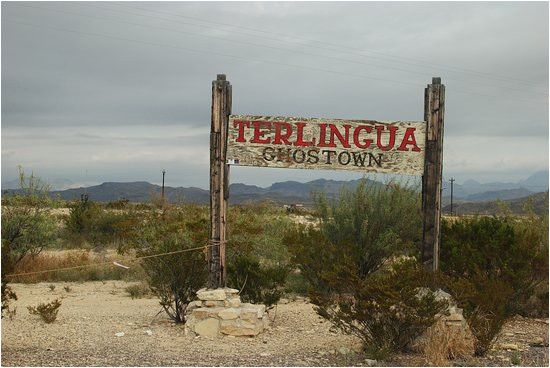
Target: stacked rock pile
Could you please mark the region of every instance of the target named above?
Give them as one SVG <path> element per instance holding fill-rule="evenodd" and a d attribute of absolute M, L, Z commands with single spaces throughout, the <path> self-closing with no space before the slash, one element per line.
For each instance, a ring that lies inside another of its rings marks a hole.
<path fill-rule="evenodd" d="M 248 303 L 242 303 L 238 294 L 238 290 L 229 288 L 222 288 L 218 289 L 200 289 L 197 293 L 198 300 L 191 302 L 188 307 L 186 313 L 185 333 L 209 337 L 216 337 L 224 335 L 237 336 L 255 336 L 261 333 L 267 327 L 269 320 L 266 311 L 265 305 L 256 305 Z"/>

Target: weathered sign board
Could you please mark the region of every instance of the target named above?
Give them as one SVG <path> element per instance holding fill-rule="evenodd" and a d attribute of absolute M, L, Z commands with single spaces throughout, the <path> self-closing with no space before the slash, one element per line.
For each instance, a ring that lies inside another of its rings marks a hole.
<path fill-rule="evenodd" d="M 445 87 L 439 78 L 433 78 L 424 90 L 424 122 L 399 121 L 385 122 L 370 120 L 357 120 L 231 115 L 232 86 L 221 73 L 212 84 L 212 113 L 210 143 L 210 216 L 209 279 L 208 288 L 225 287 L 225 254 L 227 214 L 229 191 L 229 169 L 231 165 L 306 169 L 349 170 L 353 171 L 417 175 L 422 175 L 422 212 L 423 216 L 422 263 L 426 269 L 437 270 L 439 255 L 442 178 L 444 113 L 445 109 Z"/>
<path fill-rule="evenodd" d="M 231 115 L 228 122 L 227 163 L 231 165 L 303 169 L 321 169 L 417 175 L 422 175 L 424 168 L 424 162 L 426 134 L 426 123 L 405 121 L 385 122 L 370 120 L 357 120 Z"/>

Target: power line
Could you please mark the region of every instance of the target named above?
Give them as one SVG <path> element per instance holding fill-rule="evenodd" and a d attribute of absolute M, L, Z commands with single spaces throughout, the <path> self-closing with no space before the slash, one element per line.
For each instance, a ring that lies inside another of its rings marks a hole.
<path fill-rule="evenodd" d="M 222 37 L 200 34 L 162 27 L 146 25 L 96 16 L 87 14 L 76 13 L 58 9 L 52 9 L 29 5 L 16 4 L 16 5 L 39 9 L 58 13 L 59 12 L 73 15 L 82 16 L 118 23 L 131 25 L 146 28 L 154 28 L 172 32 L 176 32 L 181 34 L 185 34 L 197 37 L 216 39 L 238 43 L 286 51 L 317 57 L 322 57 L 334 59 L 340 61 L 362 65 L 370 65 L 378 67 L 383 67 L 376 64 L 367 64 L 363 62 L 358 62 L 354 60 L 325 55 L 311 54 L 295 50 L 248 42 L 235 40 Z M 386 66 L 384 68 L 396 70 L 408 73 L 418 74 L 426 77 L 427 73 L 415 71 L 407 69 Z M 115 9 L 82 4 L 81 5 L 118 12 L 145 17 L 145 15 L 117 10 Z M 477 81 L 473 83 L 486 85 L 492 87 L 503 88 L 515 91 L 519 91 L 518 89 L 507 86 L 498 86 Z M 153 18 L 166 20 L 171 22 L 175 21 L 164 18 L 152 17 Z M 446 77 L 447 80 L 452 80 L 461 81 L 463 80 Z M 491 95 L 475 93 L 477 95 L 490 97 Z M 180 24 L 188 24 L 190 23 L 178 22 L 174 22 Z M 211 29 L 211 27 L 202 25 L 197 25 Z M 457 90 L 455 91 L 462 92 Z"/>
<path fill-rule="evenodd" d="M 195 53 L 214 55 L 252 62 L 276 65 L 309 71 L 326 73 L 350 77 L 354 77 L 406 85 L 411 85 L 416 87 L 423 86 L 425 83 L 420 83 L 369 76 L 360 74 L 350 73 L 308 66 L 278 62 L 270 60 L 264 60 L 222 53 L 214 51 L 196 49 L 192 48 L 163 44 L 147 41 L 133 39 L 129 38 L 89 32 L 78 31 L 64 28 L 41 25 L 31 23 L 14 21 L 5 19 L 4 22 L 27 26 L 47 29 L 62 32 L 72 33 L 81 35 L 104 38 L 133 43 L 163 47 Z M 502 98 L 498 96 L 465 91 L 453 88 L 453 92 L 493 98 L 498 99 Z M 532 101 L 530 98 L 521 101 Z"/>
<path fill-rule="evenodd" d="M 131 22 L 118 20 L 87 14 L 78 13 L 57 9 L 52 9 L 31 5 L 16 4 L 16 5 L 25 7 L 38 9 L 58 13 L 62 13 L 86 17 L 100 20 L 152 29 L 158 29 L 166 31 L 198 37 L 221 40 L 258 47 L 266 48 L 285 51 L 295 54 L 301 54 L 309 56 L 320 57 L 363 66 L 367 65 L 414 74 L 420 75 L 426 78 L 430 77 L 429 73 L 389 66 L 381 66 L 376 64 L 361 62 L 345 58 L 337 57 L 330 55 L 325 55 L 313 54 L 301 51 L 291 49 L 244 41 L 236 40 L 224 37 L 207 35 L 163 27 L 147 25 Z M 507 86 L 496 86 L 492 84 L 477 81 L 473 83 L 494 87 L 508 89 L 514 91 L 521 91 L 520 89 Z M 453 80 L 463 82 L 459 79 L 446 77 L 447 80 Z M 91 6 L 95 8 L 112 10 L 104 7 Z M 140 15 L 134 13 L 122 12 L 129 14 Z"/>
<path fill-rule="evenodd" d="M 364 57 L 366 56 L 356 51 L 361 51 L 378 54 L 385 58 L 396 59 L 391 61 L 412 65 L 419 66 L 431 65 L 443 70 L 456 73 L 466 73 L 480 76 L 484 76 L 491 79 L 516 83 L 520 83 L 531 86 L 539 87 L 536 82 L 530 82 L 512 78 L 507 78 L 502 76 L 470 69 L 451 66 L 444 66 L 429 61 L 393 55 L 373 50 L 359 50 L 355 48 L 345 47 L 324 41 L 315 40 L 293 35 L 262 30 L 261 29 L 246 27 L 215 21 L 168 12 L 165 12 L 133 6 L 123 6 L 119 4 L 112 4 L 126 9 L 131 8 L 148 12 L 195 20 L 216 25 L 220 25 L 237 29 L 242 29 L 261 33 L 278 35 L 289 38 L 293 38 L 305 42 L 313 42 L 330 46 L 333 48 L 322 47 L 305 44 L 300 44 L 303 46 L 333 51 L 341 51 L 357 56 Z M 108 10 L 117 11 L 116 9 L 101 7 L 96 7 Z M 256 35 L 240 32 L 236 32 L 247 35 L 259 37 Z M 280 42 L 285 42 L 275 38 L 268 38 Z M 403 62 L 402 59 L 414 61 L 412 62 Z M 128 13 L 143 16 L 145 15 L 133 13 Z M 206 27 L 203 25 L 199 25 L 195 24 L 196 26 Z M 155 17 L 158 19 L 168 19 Z"/>

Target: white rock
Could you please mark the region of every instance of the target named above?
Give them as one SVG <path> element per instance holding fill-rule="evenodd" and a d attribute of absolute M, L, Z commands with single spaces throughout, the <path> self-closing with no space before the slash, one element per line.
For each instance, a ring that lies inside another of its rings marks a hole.
<path fill-rule="evenodd" d="M 233 295 L 235 295 L 239 293 L 239 290 L 231 288 L 225 288 L 223 289 L 227 296 L 228 297 L 229 297 Z"/>
<path fill-rule="evenodd" d="M 232 307 L 239 307 L 241 305 L 241 301 L 239 297 L 237 296 L 235 297 L 229 298 L 227 301 L 229 306 Z"/>
<path fill-rule="evenodd" d="M 118 337 L 122 337 L 126 334 L 123 332 L 118 332 L 114 334 L 116 335 L 114 336 Z"/>
<path fill-rule="evenodd" d="M 225 320 L 229 320 L 238 318 L 240 314 L 240 310 L 236 308 L 228 308 L 219 312 L 218 315 L 221 319 Z"/>
<path fill-rule="evenodd" d="M 365 364 L 368 366 L 376 366 L 378 362 L 377 360 L 369 359 L 365 359 Z"/>
<path fill-rule="evenodd" d="M 219 333 L 219 321 L 214 318 L 208 318 L 195 324 L 194 331 L 197 335 L 209 337 L 217 337 Z"/>
<path fill-rule="evenodd" d="M 209 290 L 201 291 L 197 292 L 197 296 L 199 300 L 206 301 L 222 301 L 226 299 L 226 294 L 224 290 L 225 289 L 212 289 L 214 290 Z"/>
<path fill-rule="evenodd" d="M 153 332 L 150 330 L 146 330 L 145 329 L 144 334 L 148 336 L 152 336 Z"/>
<path fill-rule="evenodd" d="M 281 298 L 278 303 L 279 304 L 288 304 L 289 302 L 289 300 L 285 298 Z"/>

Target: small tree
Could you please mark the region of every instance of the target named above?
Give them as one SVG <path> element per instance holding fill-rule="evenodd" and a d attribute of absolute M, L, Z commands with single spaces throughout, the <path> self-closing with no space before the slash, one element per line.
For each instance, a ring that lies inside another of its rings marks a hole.
<path fill-rule="evenodd" d="M 138 257 L 149 256 L 153 257 L 143 259 L 141 263 L 147 276 L 147 280 L 152 291 L 160 300 L 160 304 L 169 317 L 177 323 L 185 323 L 185 312 L 190 301 L 194 299 L 197 290 L 207 284 L 207 264 L 204 253 L 200 250 L 186 251 L 188 249 L 207 245 L 208 235 L 208 213 L 197 206 L 190 205 L 182 208 L 166 204 L 162 210 L 150 212 L 144 221 L 136 227 L 133 237 L 133 243 Z M 153 256 L 162 253 L 172 253 L 163 256 Z"/>
<path fill-rule="evenodd" d="M 384 186 L 364 180 L 355 191 L 343 191 L 339 198 L 331 204 L 322 194 L 316 197 L 316 206 L 321 218 L 320 228 L 299 226 L 287 232 L 285 240 L 294 262 L 310 285 L 310 297 L 317 306 L 317 312 L 345 331 L 354 333 L 362 339 L 372 356 L 379 357 L 406 349 L 408 345 L 434 322 L 436 314 L 441 313 L 445 307 L 444 303 L 436 301 L 432 291 L 419 292 L 427 283 L 423 270 L 415 261 L 402 256 L 418 253 L 421 236 L 420 195 L 414 189 L 394 183 Z"/>
<path fill-rule="evenodd" d="M 36 256 L 46 247 L 55 242 L 57 231 L 57 226 L 54 218 L 47 213 L 47 208 L 50 202 L 48 196 L 49 186 L 40 179 L 32 174 L 28 177 L 20 166 L 19 169 L 20 188 L 11 200 L 10 205 L 2 206 L 1 237 L 1 268 L 2 317 L 5 311 L 9 311 L 9 299 L 16 299 L 16 295 L 8 285 L 9 281 L 8 275 L 13 273 L 17 264 L 26 256 Z"/>
<path fill-rule="evenodd" d="M 539 283 L 548 280 L 548 229 L 544 230 L 544 224 L 538 229 L 536 219 L 530 218 L 518 221 L 508 215 L 502 218 L 494 217 L 482 217 L 462 220 L 451 223 L 443 220 L 441 228 L 442 237 L 440 270 L 447 276 L 447 288 L 463 309 L 465 316 L 476 339 L 475 352 L 479 355 L 484 355 L 500 331 L 505 322 L 514 315 L 521 312 L 523 307 Z"/>

